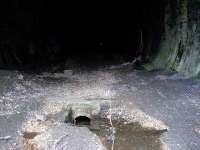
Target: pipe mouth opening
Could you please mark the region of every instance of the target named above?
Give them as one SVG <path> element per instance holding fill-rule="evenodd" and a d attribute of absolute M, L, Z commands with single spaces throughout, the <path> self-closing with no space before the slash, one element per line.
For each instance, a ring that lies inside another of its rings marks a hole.
<path fill-rule="evenodd" d="M 79 116 L 75 118 L 73 122 L 75 124 L 73 125 L 82 126 L 87 126 L 91 125 L 91 119 L 89 117 L 85 116 Z"/>
<path fill-rule="evenodd" d="M 23 134 L 23 138 L 28 139 L 33 139 L 38 135 L 40 134 L 37 132 L 24 132 Z"/>

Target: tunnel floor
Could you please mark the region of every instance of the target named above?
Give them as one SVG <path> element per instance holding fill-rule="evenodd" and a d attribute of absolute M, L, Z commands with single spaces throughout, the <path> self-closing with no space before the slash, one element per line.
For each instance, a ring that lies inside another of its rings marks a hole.
<path fill-rule="evenodd" d="M 96 100 L 106 108 L 110 106 L 111 114 L 117 118 L 120 116 L 128 120 L 132 114 L 135 121 L 147 126 L 154 125 L 155 122 L 166 124 L 170 128 L 160 137 L 161 145 L 160 149 L 185 150 L 191 149 L 198 150 L 200 143 L 200 101 L 200 82 L 195 79 L 188 79 L 178 74 L 161 71 L 148 72 L 144 70 L 137 70 L 129 63 L 125 65 L 108 66 L 103 68 L 82 71 L 79 69 L 67 70 L 63 73 L 55 73 L 45 72 L 38 74 L 33 74 L 16 71 L 10 71 L 0 70 L 0 104 L 0 147 L 2 150 L 13 149 L 22 149 L 22 143 L 19 142 L 23 132 L 27 126 L 30 127 L 30 118 L 39 122 L 46 119 L 43 114 L 47 115 L 47 119 L 50 115 L 62 112 L 65 105 L 71 102 L 80 101 L 89 101 Z M 79 136 L 74 137 L 75 147 L 70 147 L 76 149 L 80 148 L 78 142 L 85 141 L 80 137 L 84 136 L 92 136 L 84 129 L 80 129 L 82 134 Z M 74 135 L 78 134 L 79 130 L 72 127 L 67 127 L 66 133 Z M 46 128 L 35 128 L 33 129 L 42 130 Z M 61 139 L 60 143 L 65 144 Z M 32 132 L 37 134 L 37 131 Z"/>

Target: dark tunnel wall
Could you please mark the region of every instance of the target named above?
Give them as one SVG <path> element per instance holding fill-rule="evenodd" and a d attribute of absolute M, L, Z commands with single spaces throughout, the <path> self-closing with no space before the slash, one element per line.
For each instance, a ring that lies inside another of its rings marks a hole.
<path fill-rule="evenodd" d="M 162 37 L 162 40 L 160 44 L 158 53 L 152 63 L 153 69 L 164 69 L 176 71 L 190 77 L 200 77 L 200 20 L 200 0 L 166 0 L 167 4 L 165 8 L 165 31 Z"/>
<path fill-rule="evenodd" d="M 164 26 L 164 1 L 139 1 L 132 4 L 118 3 L 116 2 L 111 4 L 101 2 L 93 4 L 91 3 L 86 4 L 85 2 L 76 4 L 66 3 L 59 1 L 44 1 L 46 0 L 36 1 L 15 0 L 2 2 L 1 10 L 0 53 L 0 67 L 12 67 L 21 65 L 40 64 L 59 62 L 71 57 L 78 57 L 84 60 L 91 59 L 114 59 L 114 55 L 121 56 L 126 60 L 129 60 L 138 55 L 148 56 L 157 49 Z M 141 33 L 143 38 L 141 39 Z"/>

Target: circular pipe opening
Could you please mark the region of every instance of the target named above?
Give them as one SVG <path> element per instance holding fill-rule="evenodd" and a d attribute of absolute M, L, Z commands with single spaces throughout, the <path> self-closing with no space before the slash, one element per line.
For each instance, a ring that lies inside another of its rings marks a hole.
<path fill-rule="evenodd" d="M 80 125 L 78 126 L 83 125 L 90 125 L 91 123 L 91 119 L 85 116 L 79 116 L 74 119 L 74 124 L 76 125 Z"/>

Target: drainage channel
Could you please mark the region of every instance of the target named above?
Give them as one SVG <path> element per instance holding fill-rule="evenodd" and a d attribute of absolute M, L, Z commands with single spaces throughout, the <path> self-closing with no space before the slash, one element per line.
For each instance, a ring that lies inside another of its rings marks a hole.
<path fill-rule="evenodd" d="M 102 143 L 109 149 L 113 149 L 113 146 L 115 150 L 162 150 L 163 148 L 162 141 L 161 143 L 160 137 L 162 133 L 162 132 L 149 131 L 143 128 L 138 124 L 126 124 L 122 121 L 117 121 L 113 120 L 114 131 L 113 129 L 110 125 L 108 120 L 106 120 L 98 119 L 94 124 L 100 127 L 99 128 L 98 130 L 93 130 L 93 128 L 90 129 L 100 137 Z"/>
<path fill-rule="evenodd" d="M 99 118 L 97 115 L 91 122 L 91 119 L 85 116 L 80 116 L 76 118 L 76 124 L 73 124 L 79 127 L 87 127 L 91 131 L 98 135 L 103 145 L 107 147 L 107 149 L 112 149 L 113 146 L 115 150 L 144 150 L 162 150 L 163 148 L 162 141 L 161 143 L 160 136 L 162 135 L 163 131 L 150 131 L 143 128 L 138 124 L 135 123 L 127 124 L 123 121 L 119 121 L 113 120 L 113 128 L 110 124 L 110 122 L 108 119 L 104 118 Z"/>
<path fill-rule="evenodd" d="M 86 127 L 91 131 L 97 135 L 100 139 L 103 145 L 109 150 L 141 150 L 163 150 L 163 145 L 160 139 L 160 135 L 167 130 L 158 131 L 146 129 L 142 127 L 139 123 L 128 123 L 124 120 L 122 119 L 116 120 L 112 120 L 112 124 L 110 119 L 103 117 L 100 115 L 95 115 L 87 114 L 84 110 L 84 109 L 80 110 L 79 108 L 78 112 L 70 113 L 73 116 L 69 116 L 68 118 L 72 118 L 71 123 L 76 126 L 79 127 Z"/>
<path fill-rule="evenodd" d="M 87 128 L 98 136 L 102 144 L 109 150 L 163 150 L 163 145 L 160 138 L 162 134 L 162 133 L 167 130 L 161 130 L 159 131 L 147 129 L 143 127 L 138 123 L 127 123 L 127 121 L 122 119 L 114 119 L 110 120 L 109 118 L 104 117 L 99 113 L 91 113 L 95 111 L 94 110 L 93 107 L 91 110 L 90 105 L 85 105 L 80 104 L 82 105 L 76 105 L 70 108 L 66 114 L 64 121 L 67 124 L 73 126 L 77 128 L 85 127 Z M 36 132 L 24 132 L 23 138 L 28 140 L 33 139 L 40 133 Z"/>

